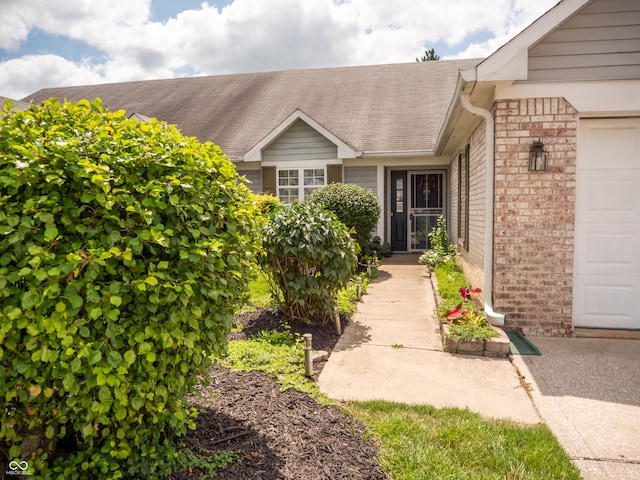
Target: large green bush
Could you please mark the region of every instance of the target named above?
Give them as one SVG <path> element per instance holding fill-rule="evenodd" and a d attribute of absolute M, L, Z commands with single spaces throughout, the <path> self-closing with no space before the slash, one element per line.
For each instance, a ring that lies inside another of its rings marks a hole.
<path fill-rule="evenodd" d="M 381 212 L 381 208 L 376 195 L 371 190 L 355 184 L 332 183 L 326 187 L 316 190 L 308 200 L 319 204 L 331 211 L 349 228 L 354 228 L 353 236 L 360 248 L 360 252 L 366 252 L 371 234 L 377 223 Z"/>
<path fill-rule="evenodd" d="M 267 270 L 274 282 L 274 294 L 284 314 L 291 318 L 314 323 L 325 323 L 331 319 L 335 293 L 344 287 L 354 272 L 357 263 L 356 248 L 347 228 L 335 215 L 314 203 L 302 202 L 285 209 L 278 210 L 263 230 L 263 244 L 264 254 L 261 258 L 262 265 Z"/>
<path fill-rule="evenodd" d="M 140 122 L 126 119 L 123 112 L 104 112 L 99 101 L 61 104 L 53 99 L 23 112 L 11 112 L 0 118 L 0 426 L 0 446 L 8 461 L 22 458 L 36 475 L 51 478 L 159 478 L 177 457 L 171 442 L 194 426 L 194 412 L 184 402 L 184 396 L 210 363 L 209 356 L 224 350 L 224 336 L 230 327 L 235 302 L 246 288 L 253 247 L 253 209 L 247 188 L 240 184 L 234 167 L 216 146 L 181 136 L 176 129 L 158 121 Z M 67 456 L 47 454 L 57 439 L 65 438 Z"/>

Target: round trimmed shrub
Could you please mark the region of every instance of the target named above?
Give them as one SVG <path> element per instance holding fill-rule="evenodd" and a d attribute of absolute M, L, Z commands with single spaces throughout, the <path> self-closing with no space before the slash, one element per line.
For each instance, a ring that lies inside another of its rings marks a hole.
<path fill-rule="evenodd" d="M 377 224 L 381 212 L 381 208 L 377 197 L 371 190 L 355 184 L 343 183 L 332 183 L 326 187 L 316 190 L 308 200 L 317 203 L 334 213 L 348 227 L 354 230 L 353 237 L 359 245 L 361 252 L 366 252 L 371 234 Z"/>
<path fill-rule="evenodd" d="M 334 294 L 343 288 L 354 273 L 357 263 L 356 246 L 347 228 L 335 215 L 315 203 L 301 202 L 277 211 L 263 230 L 262 243 L 264 254 L 261 258 L 261 263 L 273 280 L 275 289 L 273 293 L 280 306 L 282 312 L 288 317 L 311 323 L 327 323 L 333 316 Z"/>
<path fill-rule="evenodd" d="M 0 414 L 0 448 L 12 459 L 29 459 L 29 467 L 43 478 L 159 478 L 171 470 L 178 458 L 173 441 L 194 426 L 195 413 L 183 400 L 210 363 L 209 355 L 223 352 L 236 301 L 246 289 L 254 249 L 253 228 L 254 209 L 247 188 L 238 181 L 235 169 L 217 146 L 181 136 L 176 129 L 158 121 L 142 122 L 126 119 L 123 112 L 104 112 L 99 101 L 61 104 L 53 99 L 23 112 L 6 113 L 0 120 L 0 395 L 4 405 Z M 53 457 L 54 441 L 65 438 L 69 451 L 65 457 Z"/>
<path fill-rule="evenodd" d="M 261 215 L 266 217 L 274 212 L 283 206 L 282 202 L 276 197 L 270 194 L 254 194 L 252 193 L 251 197 L 256 206 L 258 211 Z"/>

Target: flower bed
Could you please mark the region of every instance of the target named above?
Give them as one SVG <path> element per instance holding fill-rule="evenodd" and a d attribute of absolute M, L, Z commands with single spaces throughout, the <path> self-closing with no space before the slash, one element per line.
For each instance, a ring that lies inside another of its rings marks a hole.
<path fill-rule="evenodd" d="M 459 297 L 454 300 L 459 302 L 452 310 L 447 306 L 452 304 L 453 297 L 451 285 L 457 282 L 466 282 L 461 272 L 442 267 L 436 269 L 436 275 L 431 275 L 435 291 L 440 295 L 444 294 L 447 298 L 440 298 L 438 311 L 438 315 L 444 350 L 448 352 L 457 354 L 483 356 L 497 358 L 507 358 L 510 343 L 508 337 L 504 331 L 489 324 L 483 311 L 478 297 L 482 292 L 478 289 L 462 286 L 458 289 Z M 442 292 L 438 287 L 441 278 L 446 287 Z"/>

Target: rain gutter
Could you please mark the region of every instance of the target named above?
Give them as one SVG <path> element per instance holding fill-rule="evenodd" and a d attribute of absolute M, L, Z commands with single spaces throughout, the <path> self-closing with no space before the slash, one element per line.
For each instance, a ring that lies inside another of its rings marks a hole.
<path fill-rule="evenodd" d="M 496 313 L 493 306 L 493 279 L 494 239 L 494 198 L 495 162 L 495 125 L 493 116 L 490 111 L 472 104 L 469 93 L 463 92 L 460 97 L 462 107 L 471 114 L 481 116 L 485 121 L 485 182 L 486 186 L 485 193 L 485 228 L 484 251 L 484 309 L 488 322 L 496 326 L 505 326 L 506 314 Z"/>

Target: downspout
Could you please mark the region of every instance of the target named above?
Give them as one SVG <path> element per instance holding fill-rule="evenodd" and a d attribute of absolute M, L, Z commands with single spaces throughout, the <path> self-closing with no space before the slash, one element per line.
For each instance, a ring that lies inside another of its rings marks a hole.
<path fill-rule="evenodd" d="M 495 129 L 494 118 L 490 111 L 471 104 L 469 93 L 462 93 L 460 97 L 462 107 L 470 113 L 485 118 L 485 163 L 486 188 L 485 195 L 485 230 L 484 253 L 484 309 L 488 322 L 496 326 L 505 326 L 506 315 L 495 312 L 493 306 L 493 290 L 494 226 L 494 190 L 495 170 L 494 166 L 495 154 L 495 140 L 494 133 Z"/>

